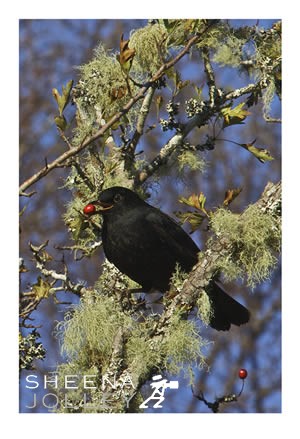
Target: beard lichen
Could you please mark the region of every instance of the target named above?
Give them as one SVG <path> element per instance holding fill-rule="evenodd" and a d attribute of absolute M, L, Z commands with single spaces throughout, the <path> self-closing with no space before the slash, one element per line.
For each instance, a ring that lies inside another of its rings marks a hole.
<path fill-rule="evenodd" d="M 130 46 L 134 48 L 136 53 L 133 61 L 132 68 L 133 72 L 142 74 L 143 76 L 155 72 L 164 63 L 167 52 L 166 39 L 167 33 L 165 27 L 162 25 L 157 23 L 155 24 L 149 24 L 142 28 L 133 31 L 130 37 Z"/>
<path fill-rule="evenodd" d="M 223 272 L 224 276 L 229 280 L 240 278 L 246 279 L 248 286 L 253 288 L 256 284 L 268 279 L 277 264 L 277 259 L 275 255 L 280 251 L 281 241 L 281 234 L 280 225 L 278 219 L 267 213 L 263 213 L 256 205 L 251 205 L 240 215 L 235 214 L 225 209 L 220 209 L 215 212 L 211 219 L 211 227 L 215 234 L 224 238 L 230 242 L 230 252 L 219 260 L 218 269 Z"/>
<path fill-rule="evenodd" d="M 121 311 L 115 302 L 113 297 L 102 296 L 92 293 L 81 300 L 80 304 L 66 314 L 64 321 L 58 323 L 57 332 L 62 339 L 62 351 L 70 361 L 76 361 L 78 365 L 84 369 L 93 365 L 101 365 L 102 370 L 105 370 L 108 365 L 116 336 L 120 328 L 126 327 L 130 328 L 133 323 L 132 319 Z"/>

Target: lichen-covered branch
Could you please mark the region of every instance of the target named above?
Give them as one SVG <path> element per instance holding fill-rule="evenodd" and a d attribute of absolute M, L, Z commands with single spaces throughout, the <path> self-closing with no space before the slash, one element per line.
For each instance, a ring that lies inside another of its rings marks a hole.
<path fill-rule="evenodd" d="M 206 33 L 218 20 L 210 20 L 202 32 L 191 37 L 182 50 L 170 60 L 164 63 L 152 76 L 149 82 L 142 86 L 137 94 L 131 98 L 123 108 L 115 114 L 95 133 L 82 141 L 80 145 L 71 147 L 65 152 L 44 167 L 21 184 L 19 190 L 21 195 L 24 195 L 25 191 L 31 186 L 45 176 L 52 170 L 65 164 L 67 160 L 76 155 L 101 137 L 133 107 L 140 99 L 142 99 L 149 88 L 154 86 L 157 81 L 184 56 L 188 53 L 192 46 L 196 44 L 200 40 L 202 35 Z"/>
<path fill-rule="evenodd" d="M 166 163 L 173 153 L 182 147 L 184 139 L 187 137 L 194 128 L 206 125 L 211 118 L 219 113 L 221 107 L 225 105 L 225 104 L 246 94 L 250 94 L 262 90 L 267 87 L 268 83 L 265 79 L 263 79 L 254 84 L 249 84 L 246 86 L 224 94 L 218 97 L 218 104 L 211 105 L 212 94 L 210 97 L 210 101 L 204 102 L 203 111 L 199 114 L 197 114 L 189 121 L 162 147 L 159 153 L 151 162 L 147 164 L 141 169 L 140 169 L 135 178 L 135 184 L 139 185 L 145 182 L 149 178 L 162 166 Z"/>
<path fill-rule="evenodd" d="M 200 254 L 199 261 L 190 274 L 183 286 L 180 297 L 183 302 L 189 304 L 194 303 L 195 298 L 198 296 L 199 289 L 204 289 L 209 283 L 219 269 L 219 261 L 230 254 L 232 243 L 227 238 L 222 236 L 210 242 L 209 248 L 204 252 Z M 260 198 L 254 205 L 262 214 L 270 216 L 274 218 L 274 227 L 277 227 L 280 231 L 281 209 L 281 182 L 276 183 L 278 184 L 268 183 L 263 192 Z"/>
<path fill-rule="evenodd" d="M 51 296 L 53 297 L 55 302 L 58 303 L 65 304 L 65 302 L 60 302 L 56 297 L 56 293 L 60 291 L 68 291 L 78 296 L 81 296 L 88 291 L 82 283 L 76 284 L 72 282 L 68 273 L 67 267 L 64 263 L 64 268 L 63 272 L 59 272 L 53 269 L 48 269 L 47 264 L 52 258 L 45 250 L 49 242 L 47 241 L 39 246 L 35 246 L 29 242 L 29 246 L 36 264 L 36 267 L 43 276 L 38 278 L 37 282 L 32 286 L 30 291 L 24 291 L 20 293 L 20 313 L 19 317 L 22 319 L 23 323 L 28 319 L 30 319 L 30 315 L 38 306 L 43 299 L 47 299 Z"/>
<path fill-rule="evenodd" d="M 137 409 L 135 398 L 142 384 L 151 377 L 152 372 L 166 368 L 168 351 L 164 349 L 164 344 L 174 330 L 174 318 L 177 325 L 180 321 L 185 322 L 190 310 L 199 305 L 199 298 L 206 295 L 205 290 L 219 269 L 219 260 L 231 253 L 232 243 L 225 237 L 217 237 L 209 242 L 209 247 L 199 255 L 199 261 L 182 285 L 181 291 L 176 294 L 169 295 L 165 299 L 163 312 L 156 319 L 152 318 L 152 322 L 145 334 L 143 342 L 149 351 L 160 353 L 159 357 L 155 356 L 156 361 L 143 367 L 137 366 L 135 357 L 130 361 L 130 356 L 125 360 L 128 347 L 128 340 L 133 336 L 134 330 L 128 331 L 124 330 L 116 332 L 109 364 L 105 371 L 108 376 L 117 376 L 119 384 L 115 389 L 111 388 L 106 395 L 111 402 L 110 411 L 128 411 L 133 403 Z M 269 182 L 259 200 L 255 203 L 255 207 L 263 214 L 274 217 L 274 224 L 280 227 L 281 183 L 274 184 Z M 132 388 L 127 389 L 126 400 L 130 402 L 129 407 L 125 400 L 120 399 L 120 384 L 130 375 L 133 384 Z M 197 341 L 201 344 L 201 338 Z"/>
<path fill-rule="evenodd" d="M 126 148 L 124 148 L 124 153 L 125 157 L 124 162 L 124 168 L 127 170 L 132 171 L 133 164 L 134 160 L 134 155 L 136 147 L 140 139 L 143 134 L 145 122 L 150 110 L 150 108 L 155 91 L 155 87 L 153 86 L 148 89 L 148 90 L 141 106 L 137 123 L 136 129 L 133 135 L 131 140 Z"/>

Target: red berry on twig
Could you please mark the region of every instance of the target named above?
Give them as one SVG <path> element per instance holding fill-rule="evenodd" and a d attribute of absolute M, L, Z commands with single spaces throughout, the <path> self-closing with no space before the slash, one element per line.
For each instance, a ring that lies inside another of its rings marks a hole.
<path fill-rule="evenodd" d="M 84 214 L 89 215 L 94 214 L 96 212 L 96 208 L 95 205 L 91 204 L 89 204 L 85 206 L 83 210 Z"/>
<path fill-rule="evenodd" d="M 243 380 L 246 379 L 246 378 L 248 374 L 247 370 L 243 368 L 239 370 L 239 378 Z"/>

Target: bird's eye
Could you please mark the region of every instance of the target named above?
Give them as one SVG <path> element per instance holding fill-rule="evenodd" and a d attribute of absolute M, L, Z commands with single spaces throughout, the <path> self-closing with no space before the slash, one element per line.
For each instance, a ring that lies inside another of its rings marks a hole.
<path fill-rule="evenodd" d="M 114 202 L 119 202 L 122 198 L 122 196 L 121 195 L 117 193 L 114 197 L 114 199 L 113 197 Z"/>

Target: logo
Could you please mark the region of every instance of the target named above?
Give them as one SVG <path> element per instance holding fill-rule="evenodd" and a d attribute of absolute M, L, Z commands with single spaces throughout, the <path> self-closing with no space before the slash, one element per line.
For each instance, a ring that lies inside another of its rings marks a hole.
<path fill-rule="evenodd" d="M 153 381 L 150 385 L 150 386 L 153 390 L 152 394 L 144 401 L 140 404 L 139 408 L 148 408 L 148 404 L 151 400 L 156 401 L 154 405 L 153 404 L 153 408 L 162 408 L 161 402 L 162 403 L 165 399 L 164 394 L 167 388 L 168 389 L 178 389 L 179 386 L 178 381 L 169 381 L 165 379 L 164 378 L 163 380 L 161 375 L 156 375 L 152 377 L 152 381 Z"/>
<path fill-rule="evenodd" d="M 125 375 L 121 377 L 103 375 L 101 381 L 97 380 L 97 375 L 84 375 L 78 374 L 61 376 L 60 379 L 56 371 L 43 375 L 39 374 L 35 375 L 31 374 L 25 376 L 22 382 L 24 388 L 30 392 L 25 398 L 23 407 L 26 411 L 34 409 L 45 409 L 51 412 L 63 409 L 69 409 L 75 412 L 82 409 L 95 410 L 109 410 L 116 400 L 122 400 L 128 409 L 131 400 L 136 394 L 136 389 L 130 375 Z M 162 404 L 165 399 L 165 393 L 167 389 L 178 389 L 179 386 L 178 381 L 169 381 L 160 375 L 154 375 L 150 384 L 152 391 L 150 396 L 139 405 L 140 409 L 145 409 L 149 407 L 156 409 L 162 408 Z M 98 396 L 93 399 L 93 395 Z"/>

